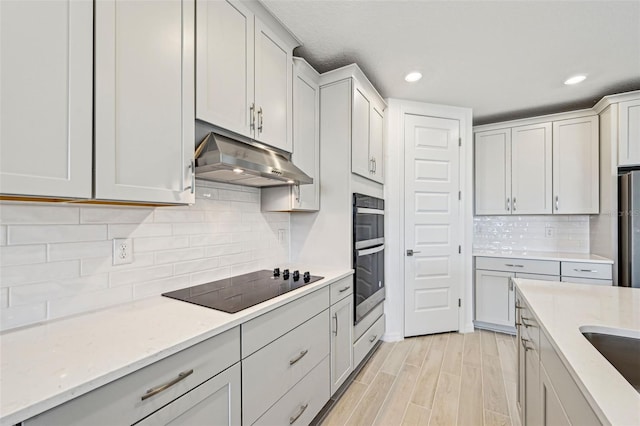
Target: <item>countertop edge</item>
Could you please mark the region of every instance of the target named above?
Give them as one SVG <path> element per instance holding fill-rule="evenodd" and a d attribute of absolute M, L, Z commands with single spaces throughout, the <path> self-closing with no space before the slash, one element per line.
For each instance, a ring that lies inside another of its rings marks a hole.
<path fill-rule="evenodd" d="M 230 314 L 229 321 L 223 323 L 195 336 L 191 336 L 183 341 L 150 354 L 146 354 L 141 358 L 135 360 L 119 368 L 100 374 L 95 378 L 75 386 L 67 388 L 56 394 L 8 413 L 0 412 L 0 426 L 11 426 L 27 420 L 103 386 L 208 339 L 213 337 L 307 295 L 311 293 L 322 289 L 337 281 L 353 275 L 354 271 L 351 269 L 269 300 L 244 310 L 236 314 Z M 86 316 L 101 312 L 117 309 L 140 302 L 136 301 L 125 304 L 88 313 Z M 196 309 L 210 309 L 196 305 L 191 305 Z M 187 303 L 177 300 L 171 301 L 182 304 Z M 86 315 L 81 315 L 74 318 L 81 318 Z M 164 296 L 154 296 L 152 298 L 159 298 Z M 41 326 L 42 324 L 33 327 Z"/>
<path fill-rule="evenodd" d="M 471 255 L 474 257 L 510 258 L 548 261 L 571 262 L 589 263 L 612 264 L 615 262 L 614 261 L 605 257 L 588 253 L 574 253 L 552 252 L 526 252 L 522 253 L 494 252 L 490 251 L 474 250 Z"/>

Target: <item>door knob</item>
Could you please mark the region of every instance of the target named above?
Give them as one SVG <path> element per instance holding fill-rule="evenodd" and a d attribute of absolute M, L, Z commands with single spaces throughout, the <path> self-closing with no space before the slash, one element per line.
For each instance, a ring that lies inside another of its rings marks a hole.
<path fill-rule="evenodd" d="M 420 251 L 415 251 L 411 249 L 407 249 L 406 251 L 406 255 L 410 257 L 414 255 L 415 254 L 420 253 Z"/>

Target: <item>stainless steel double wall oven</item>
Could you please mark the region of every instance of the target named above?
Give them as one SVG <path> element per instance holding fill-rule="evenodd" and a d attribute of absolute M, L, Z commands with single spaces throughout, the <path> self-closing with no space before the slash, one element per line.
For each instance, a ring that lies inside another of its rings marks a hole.
<path fill-rule="evenodd" d="M 384 200 L 361 194 L 353 193 L 353 248 L 354 290 L 355 304 L 354 315 L 356 324 L 377 305 L 385 299 L 384 262 Z"/>

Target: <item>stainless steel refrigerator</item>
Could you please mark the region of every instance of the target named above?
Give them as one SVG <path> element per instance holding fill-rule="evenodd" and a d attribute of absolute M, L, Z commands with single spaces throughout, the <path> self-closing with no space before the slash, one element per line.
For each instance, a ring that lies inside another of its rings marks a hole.
<path fill-rule="evenodd" d="M 619 225 L 619 241 L 620 245 L 619 266 L 619 285 L 624 286 L 640 288 L 640 169 L 622 174 L 620 178 L 619 194 L 620 206 L 619 216 L 620 220 Z"/>

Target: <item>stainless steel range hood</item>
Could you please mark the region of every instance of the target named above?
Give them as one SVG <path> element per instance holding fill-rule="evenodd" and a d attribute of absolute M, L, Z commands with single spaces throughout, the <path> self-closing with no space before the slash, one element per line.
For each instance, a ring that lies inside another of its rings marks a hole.
<path fill-rule="evenodd" d="M 250 144 L 238 141 L 216 133 L 210 132 L 205 137 L 196 150 L 196 164 L 195 173 L 197 178 L 202 179 L 256 187 L 268 187 L 272 186 L 310 184 L 314 180 L 294 165 L 286 155 L 258 144 Z"/>

